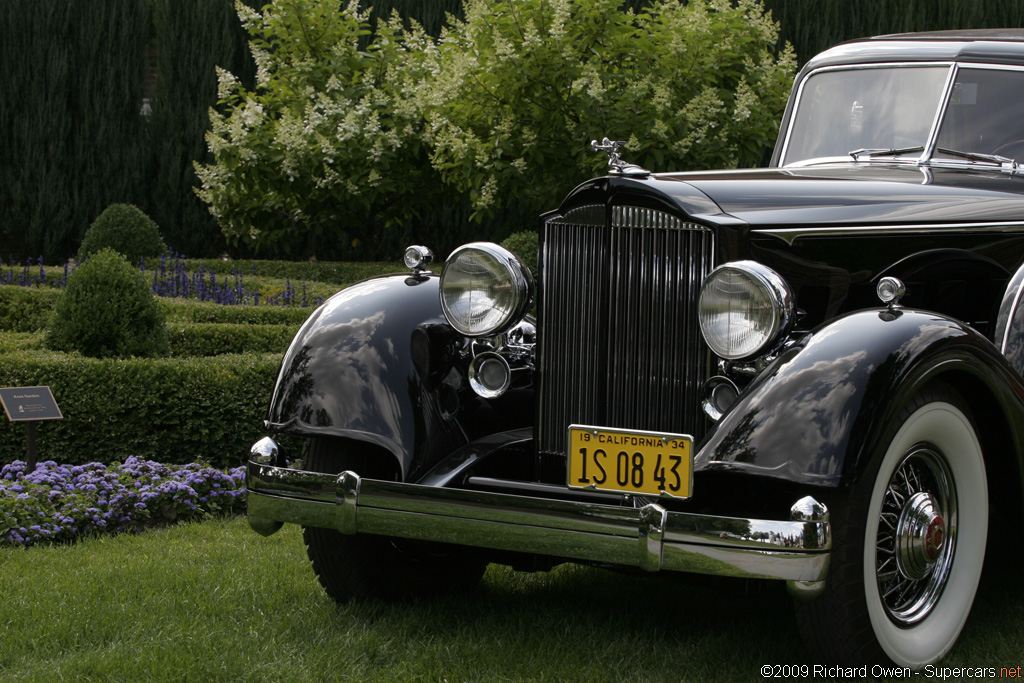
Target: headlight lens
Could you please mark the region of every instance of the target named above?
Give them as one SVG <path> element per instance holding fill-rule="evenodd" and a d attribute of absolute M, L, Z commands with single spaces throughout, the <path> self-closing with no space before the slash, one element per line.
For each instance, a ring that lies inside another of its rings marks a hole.
<path fill-rule="evenodd" d="M 526 311 L 532 296 L 532 277 L 527 269 L 512 253 L 496 244 L 481 242 L 462 246 L 452 252 L 445 264 L 440 281 L 441 306 L 446 319 L 456 330 L 468 336 L 482 336 L 500 333 L 520 320 Z"/>
<path fill-rule="evenodd" d="M 716 355 L 727 360 L 749 359 L 769 350 L 788 331 L 793 319 L 793 299 L 788 286 L 782 278 L 771 269 L 752 261 L 739 261 L 726 264 L 713 270 L 702 285 L 699 300 L 699 323 L 705 340 Z"/>

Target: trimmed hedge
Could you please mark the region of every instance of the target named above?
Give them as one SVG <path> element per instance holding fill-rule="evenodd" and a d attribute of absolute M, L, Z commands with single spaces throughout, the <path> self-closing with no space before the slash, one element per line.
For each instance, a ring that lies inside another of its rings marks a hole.
<path fill-rule="evenodd" d="M 401 262 L 383 262 L 291 261 L 257 260 L 187 259 L 187 266 L 190 271 L 197 271 L 202 267 L 219 275 L 232 275 L 237 271 L 243 278 L 251 276 L 284 279 L 290 279 L 294 282 L 313 282 L 338 285 L 346 285 L 379 275 L 408 271 Z"/>
<path fill-rule="evenodd" d="M 228 323 L 189 323 L 171 322 L 166 325 L 170 346 L 170 355 L 174 357 L 194 356 L 205 357 L 230 354 L 267 353 L 283 355 L 300 325 L 263 325 Z M 40 350 L 45 349 L 44 340 L 45 333 L 40 331 L 25 332 L 0 330 L 0 354 Z"/>
<path fill-rule="evenodd" d="M 25 287 L 14 285 L 0 285 L 0 329 L 18 332 L 29 332 L 44 329 L 55 306 L 62 294 L 60 290 L 47 288 Z"/>
<path fill-rule="evenodd" d="M 290 325 L 272 324 L 268 325 L 225 323 L 172 323 L 167 325 L 171 356 L 182 357 L 188 356 L 205 357 L 227 354 L 252 353 L 271 353 L 283 355 L 298 329 L 298 325 Z"/>
<path fill-rule="evenodd" d="M 38 457 L 76 465 L 96 461 L 112 463 L 133 455 L 172 464 L 189 463 L 201 459 L 223 469 L 244 463 L 250 445 L 264 435 L 263 422 L 282 354 L 302 322 L 316 309 L 278 306 L 230 306 L 185 299 L 158 299 L 157 303 L 166 316 L 173 357 L 164 359 L 92 359 L 79 355 L 44 350 L 42 330 L 62 292 L 56 289 L 0 285 L 0 386 L 50 386 L 65 418 L 40 425 L 37 435 Z M 0 419 L 0 464 L 26 458 L 26 430 L 23 424 Z M 282 442 L 298 449 L 296 439 L 282 438 Z"/>
<path fill-rule="evenodd" d="M 192 300 L 158 298 L 157 303 L 168 322 L 218 323 L 298 326 L 314 311 L 316 307 L 258 306 L 227 306 L 215 303 Z M 19 332 L 31 332 L 44 329 L 53 310 L 62 295 L 62 290 L 57 289 L 11 285 L 0 285 L 0 330 Z"/>
<path fill-rule="evenodd" d="M 29 350 L 40 350 L 44 349 L 44 334 L 41 332 L 17 332 L 0 330 L 0 354 Z"/>
<path fill-rule="evenodd" d="M 250 445 L 264 435 L 262 425 L 280 361 L 280 354 L 222 355 L 212 358 L 130 359 L 93 359 L 74 354 L 27 350 L 4 353 L 0 361 L 0 386 L 50 386 L 64 419 L 46 422 L 37 429 L 37 449 L 40 460 L 50 459 L 69 464 L 83 464 L 94 461 L 113 462 L 133 455 L 166 463 L 182 464 L 202 460 L 222 469 L 243 464 Z M 0 463 L 26 458 L 26 430 L 23 424 L 0 420 Z"/>
<path fill-rule="evenodd" d="M 197 323 L 245 324 L 258 325 L 299 325 L 314 312 L 315 307 L 260 306 L 224 305 L 215 303 L 181 299 L 159 299 L 158 303 L 164 312 L 168 322 Z"/>

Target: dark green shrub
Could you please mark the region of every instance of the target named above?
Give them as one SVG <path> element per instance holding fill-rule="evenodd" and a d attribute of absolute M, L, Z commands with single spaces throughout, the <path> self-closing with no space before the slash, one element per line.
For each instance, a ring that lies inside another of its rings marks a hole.
<path fill-rule="evenodd" d="M 157 224 L 136 206 L 128 204 L 112 204 L 106 208 L 92 224 L 84 236 L 78 255 L 79 260 L 83 260 L 104 249 L 113 249 L 127 258 L 130 264 L 137 266 L 142 258 L 158 258 L 166 252 L 167 248 L 161 236 Z"/>
<path fill-rule="evenodd" d="M 61 351 L 76 351 L 90 357 L 151 357 L 165 354 L 168 347 L 164 318 L 144 276 L 131 266 L 123 256 L 108 248 L 95 254 L 72 274 L 63 295 L 56 304 L 46 335 L 47 348 Z"/>
<path fill-rule="evenodd" d="M 509 250 L 519 258 L 521 262 L 529 268 L 535 279 L 539 276 L 537 259 L 539 246 L 539 234 L 533 231 L 523 231 L 512 234 L 501 243 L 504 248 Z"/>

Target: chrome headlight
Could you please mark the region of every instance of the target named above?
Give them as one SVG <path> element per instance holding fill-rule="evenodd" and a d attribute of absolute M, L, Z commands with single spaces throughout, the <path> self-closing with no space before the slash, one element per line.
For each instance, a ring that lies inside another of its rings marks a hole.
<path fill-rule="evenodd" d="M 788 331 L 793 319 L 793 298 L 787 283 L 774 271 L 754 261 L 737 261 L 720 266 L 711 272 L 703 283 L 699 297 L 698 316 L 701 330 L 705 340 L 716 355 L 727 360 L 749 359 L 770 350 Z"/>
<path fill-rule="evenodd" d="M 532 277 L 527 268 L 509 251 L 493 243 L 479 242 L 462 246 L 451 253 L 444 266 L 440 282 L 441 307 L 448 322 L 459 332 L 468 336 L 484 336 L 502 332 L 523 318 L 532 297 Z"/>

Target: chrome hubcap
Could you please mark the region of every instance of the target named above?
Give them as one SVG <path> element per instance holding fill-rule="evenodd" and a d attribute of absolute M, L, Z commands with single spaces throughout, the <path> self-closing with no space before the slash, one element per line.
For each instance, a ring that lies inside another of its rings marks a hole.
<path fill-rule="evenodd" d="M 890 619 L 900 625 L 909 626 L 925 618 L 938 601 L 950 569 L 955 542 L 956 522 L 956 496 L 949 471 L 942 457 L 928 447 L 920 446 L 910 452 L 895 471 L 886 489 L 880 514 L 876 545 L 876 569 L 879 592 Z"/>
<path fill-rule="evenodd" d="M 917 492 L 905 504 L 899 518 L 896 535 L 896 560 L 898 570 L 903 577 L 914 581 L 923 579 L 928 575 L 941 555 L 941 551 L 945 538 L 945 523 L 938 509 L 934 498 L 930 493 Z"/>

